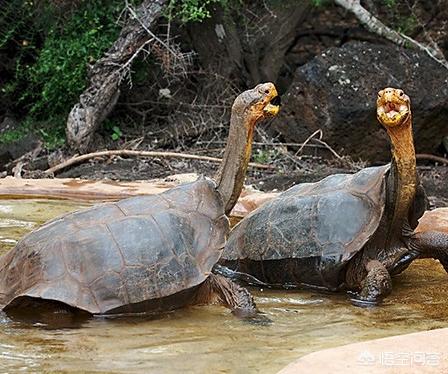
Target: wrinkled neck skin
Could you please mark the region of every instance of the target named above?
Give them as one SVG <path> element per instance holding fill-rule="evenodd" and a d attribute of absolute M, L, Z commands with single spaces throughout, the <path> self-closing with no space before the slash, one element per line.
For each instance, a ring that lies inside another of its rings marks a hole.
<path fill-rule="evenodd" d="M 417 185 L 416 162 L 412 131 L 411 116 L 404 124 L 395 128 L 386 128 L 391 141 L 392 151 L 391 167 L 387 177 L 386 186 L 387 191 L 386 208 L 382 220 L 373 240 L 368 243 L 365 251 L 360 252 L 359 256 L 350 263 L 347 271 L 346 285 L 353 288 L 359 287 L 366 274 L 365 267 L 368 262 L 373 259 L 378 260 L 389 269 L 393 266 L 397 259 L 401 257 L 407 249 L 407 243 L 402 241 L 403 237 L 410 234 L 410 228 L 408 220 L 409 210 L 413 206 Z"/>
<path fill-rule="evenodd" d="M 393 213 L 388 232 L 388 245 L 394 237 L 401 237 L 403 234 L 408 236 L 410 227 L 408 223 L 409 209 L 412 207 L 416 192 L 417 184 L 416 159 L 412 131 L 412 125 L 411 114 L 405 123 L 398 127 L 386 128 L 391 141 L 392 147 L 392 154 L 391 171 L 389 174 L 388 184 L 394 189 L 395 197 L 393 205 Z"/>
<path fill-rule="evenodd" d="M 229 134 L 222 163 L 215 177 L 217 184 L 217 188 L 223 198 L 226 216 L 228 215 L 236 203 L 239 196 L 242 190 L 247 169 L 251 154 L 252 143 L 254 130 L 257 121 L 254 119 L 246 118 L 244 111 L 232 110 Z"/>

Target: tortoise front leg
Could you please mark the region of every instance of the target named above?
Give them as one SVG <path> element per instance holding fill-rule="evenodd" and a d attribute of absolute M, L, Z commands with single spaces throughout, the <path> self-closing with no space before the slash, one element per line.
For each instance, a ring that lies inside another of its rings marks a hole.
<path fill-rule="evenodd" d="M 351 300 L 354 305 L 364 307 L 376 305 L 385 297 L 390 294 L 392 287 L 392 283 L 390 275 L 385 266 L 377 260 L 370 260 L 366 265 L 367 276 L 362 281 L 359 293 L 351 293 Z"/>
<path fill-rule="evenodd" d="M 433 258 L 439 260 L 443 267 L 448 273 L 448 234 L 443 232 L 433 231 L 427 231 L 425 232 L 419 232 L 414 234 L 411 238 L 411 246 L 417 250 L 420 254 L 418 258 Z"/>
<path fill-rule="evenodd" d="M 247 289 L 220 275 L 211 273 L 204 283 L 200 287 L 197 294 L 196 303 L 201 304 L 208 304 L 219 303 L 230 309 L 234 315 L 240 318 L 252 320 L 259 319 L 261 323 L 260 315 L 252 296 Z M 268 319 L 264 318 L 266 323 Z"/>

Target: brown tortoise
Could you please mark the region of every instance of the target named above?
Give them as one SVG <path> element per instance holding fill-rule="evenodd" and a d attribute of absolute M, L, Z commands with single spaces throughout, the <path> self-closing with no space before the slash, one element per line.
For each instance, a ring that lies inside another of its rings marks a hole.
<path fill-rule="evenodd" d="M 306 183 L 295 186 L 251 213 L 238 224 L 231 233 L 222 257 L 221 263 L 231 268 L 233 272 L 218 265 L 215 272 L 251 282 L 269 285 L 301 287 L 307 286 L 332 290 L 343 288 L 354 291 L 352 301 L 357 305 L 373 305 L 391 292 L 391 276 L 402 271 L 416 258 L 430 257 L 438 259 L 448 272 L 448 235 L 439 231 L 413 233 L 426 207 L 426 197 L 418 179 L 412 133 L 410 101 L 402 90 L 388 88 L 379 92 L 377 103 L 377 117 L 386 129 L 392 144 L 392 160 L 390 165 L 367 168 L 353 175 L 343 174 L 332 175 L 316 183 Z"/>
<path fill-rule="evenodd" d="M 219 275 L 211 274 L 211 269 L 221 255 L 229 229 L 228 214 L 234 205 L 241 191 L 250 155 L 254 127 L 259 121 L 277 114 L 279 109 L 277 92 L 273 83 L 265 83 L 242 93 L 236 99 L 232 108 L 230 130 L 223 161 L 215 179 L 201 178 L 195 182 L 180 186 L 158 195 L 134 197 L 117 202 L 104 204 L 56 218 L 26 236 L 10 251 L 0 258 L 0 307 L 8 312 L 23 308 L 70 307 L 94 314 L 115 314 L 145 312 L 159 312 L 192 304 L 218 302 L 243 315 L 252 315 L 257 312 L 253 300 L 248 291 Z"/>

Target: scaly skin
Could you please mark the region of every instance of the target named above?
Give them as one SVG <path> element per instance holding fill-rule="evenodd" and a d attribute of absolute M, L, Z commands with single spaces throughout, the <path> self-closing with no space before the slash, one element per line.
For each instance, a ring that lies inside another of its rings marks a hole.
<path fill-rule="evenodd" d="M 270 102 L 279 97 L 275 87 L 271 82 L 257 85 L 254 89 L 246 91 L 237 97 L 232 108 L 231 122 L 227 144 L 222 163 L 214 179 L 218 183 L 218 188 L 224 200 L 226 214 L 228 215 L 236 203 L 239 196 L 242 190 L 248 164 L 250 159 L 254 129 L 256 124 L 262 120 L 277 115 L 280 106 Z"/>
<path fill-rule="evenodd" d="M 355 294 L 352 300 L 355 305 L 369 305 L 379 301 L 391 292 L 392 286 L 389 270 L 397 259 L 401 257 L 407 249 L 403 247 L 400 241 L 404 228 L 409 226 L 407 219 L 409 210 L 415 198 L 417 181 L 415 152 L 413 142 L 410 103 L 409 97 L 400 89 L 386 88 L 378 93 L 377 104 L 377 117 L 379 121 L 385 128 L 391 140 L 392 150 L 391 170 L 388 179 L 387 188 L 392 190 L 392 205 L 384 213 L 386 217 L 390 216 L 385 225 L 385 240 L 374 241 L 371 247 L 366 248 L 360 256 L 349 264 L 346 277 L 348 285 L 352 287 L 359 285 L 360 290 L 359 294 Z"/>
<path fill-rule="evenodd" d="M 390 248 L 393 238 L 401 235 L 403 228 L 407 221 L 409 209 L 414 200 L 417 186 L 417 167 L 415 157 L 414 141 L 412 135 L 412 119 L 409 97 L 401 90 L 391 88 L 387 88 L 379 92 L 377 103 L 377 116 L 379 121 L 386 129 L 391 141 L 392 149 L 392 163 L 396 170 L 395 190 L 396 196 L 394 210 L 387 237 L 388 239 L 386 247 Z"/>
<path fill-rule="evenodd" d="M 358 278 L 356 273 L 360 270 L 364 275 L 360 287 L 360 291 L 352 300 L 357 305 L 369 305 L 378 301 L 389 294 L 392 288 L 390 274 L 396 274 L 406 269 L 414 259 L 431 257 L 439 260 L 448 272 L 448 237 L 447 233 L 434 232 L 414 233 L 408 221 L 410 212 L 416 196 L 418 182 L 414 144 L 413 142 L 411 114 L 409 97 L 401 90 L 392 88 L 387 88 L 379 92 L 377 102 L 377 117 L 379 121 L 386 129 L 391 141 L 392 149 L 392 162 L 387 187 L 393 195 L 390 217 L 386 225 L 385 240 L 380 248 L 371 248 L 362 255 L 361 264 L 356 261 L 348 268 L 347 277 L 351 283 Z M 361 268 L 357 268 L 360 264 Z"/>
<path fill-rule="evenodd" d="M 246 91 L 239 95 L 232 106 L 231 120 L 228 139 L 222 163 L 214 179 L 217 183 L 219 191 L 224 201 L 226 215 L 228 216 L 235 205 L 242 190 L 247 169 L 250 159 L 255 125 L 265 119 L 277 115 L 279 111 L 279 98 L 275 86 L 271 83 L 258 84 L 254 89 Z M 215 299 L 231 309 L 234 314 L 242 318 L 252 318 L 257 315 L 257 310 L 250 294 L 247 290 L 218 275 L 210 274 L 202 288 L 208 291 L 203 297 L 207 300 Z"/>

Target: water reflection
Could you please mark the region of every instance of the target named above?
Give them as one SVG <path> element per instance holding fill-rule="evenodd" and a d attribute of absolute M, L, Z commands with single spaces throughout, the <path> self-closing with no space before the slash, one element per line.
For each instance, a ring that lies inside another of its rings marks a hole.
<path fill-rule="evenodd" d="M 231 373 L 273 373 L 299 356 L 320 349 L 375 338 L 448 326 L 448 293 L 447 276 L 442 267 L 432 260 L 425 260 L 412 265 L 408 271 L 394 280 L 394 292 L 381 307 L 366 309 L 356 308 L 349 304 L 344 294 L 323 294 L 307 291 L 279 291 L 267 290 L 254 292 L 259 307 L 274 323 L 266 325 L 249 324 L 235 318 L 227 309 L 217 306 L 197 306 L 158 316 L 142 316 L 130 318 L 92 318 L 81 321 L 73 328 L 57 328 L 53 326 L 13 320 L 0 311 L 0 372 L 32 371 L 37 372 L 51 371 L 104 372 L 208 373 L 212 372 Z M 0 200 L 0 252 L 5 252 L 21 237 L 39 224 L 57 215 L 79 208 L 81 204 L 60 201 Z"/>

